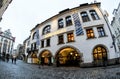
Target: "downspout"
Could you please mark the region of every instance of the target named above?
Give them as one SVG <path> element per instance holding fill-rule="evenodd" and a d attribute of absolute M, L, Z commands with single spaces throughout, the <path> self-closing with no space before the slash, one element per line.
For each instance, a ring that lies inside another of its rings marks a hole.
<path fill-rule="evenodd" d="M 100 8 L 97 6 L 99 10 L 103 16 L 104 19 L 107 25 L 110 32 L 110 34 L 112 38 L 113 43 L 112 43 L 114 47 L 116 53 L 116 50 L 117 52 L 115 42 L 112 32 L 108 23 L 105 17 L 106 17 L 102 12 Z"/>

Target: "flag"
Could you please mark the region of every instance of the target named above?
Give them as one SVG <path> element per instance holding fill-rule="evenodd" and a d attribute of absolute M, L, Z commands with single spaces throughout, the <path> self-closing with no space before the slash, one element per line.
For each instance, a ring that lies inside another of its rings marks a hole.
<path fill-rule="evenodd" d="M 36 41 L 37 39 L 36 44 L 39 45 L 40 45 L 40 39 L 39 34 L 39 30 L 37 28 L 36 33 Z"/>

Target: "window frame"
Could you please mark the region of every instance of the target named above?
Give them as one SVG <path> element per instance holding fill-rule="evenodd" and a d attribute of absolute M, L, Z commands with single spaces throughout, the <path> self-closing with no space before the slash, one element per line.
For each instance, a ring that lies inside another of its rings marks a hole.
<path fill-rule="evenodd" d="M 80 14 L 82 18 L 82 21 L 85 22 L 91 21 L 90 20 L 88 13 L 85 11 L 81 12 Z"/>
<path fill-rule="evenodd" d="M 62 34 L 63 35 L 58 35 L 58 44 L 64 44 L 64 35 Z M 61 39 L 61 37 L 62 37 L 62 38 Z M 61 42 L 61 40 L 62 40 L 62 41 Z"/>
<path fill-rule="evenodd" d="M 44 27 L 42 32 L 42 36 L 43 35 L 47 34 L 51 32 L 51 25 L 48 25 Z"/>
<path fill-rule="evenodd" d="M 64 27 L 64 22 L 63 18 L 60 18 L 58 21 L 58 29 L 60 29 Z"/>
<path fill-rule="evenodd" d="M 94 34 L 94 31 L 93 28 L 88 28 L 88 29 L 86 29 L 86 35 L 87 35 L 87 39 L 92 39 L 95 38 L 95 34 Z M 89 33 L 88 33 L 89 32 Z M 89 35 L 88 35 L 89 34 Z M 93 34 L 93 35 L 92 35 Z"/>
<path fill-rule="evenodd" d="M 46 47 L 49 47 L 50 45 L 50 38 L 47 38 L 46 41 Z"/>
<path fill-rule="evenodd" d="M 41 48 L 44 48 L 44 40 L 41 40 Z"/>
<path fill-rule="evenodd" d="M 96 11 L 95 10 L 91 10 L 89 11 L 91 16 L 93 20 L 99 20 L 100 19 Z"/>
<path fill-rule="evenodd" d="M 105 37 L 106 35 L 105 31 L 102 25 L 101 27 L 97 27 L 97 30 L 99 37 Z"/>
<path fill-rule="evenodd" d="M 71 32 L 67 33 L 67 42 L 69 43 L 70 42 L 74 42 L 75 40 L 74 32 Z M 71 34 L 72 34 L 72 35 L 71 36 Z"/>
<path fill-rule="evenodd" d="M 66 26 L 70 26 L 73 25 L 72 18 L 70 15 L 65 17 Z"/>

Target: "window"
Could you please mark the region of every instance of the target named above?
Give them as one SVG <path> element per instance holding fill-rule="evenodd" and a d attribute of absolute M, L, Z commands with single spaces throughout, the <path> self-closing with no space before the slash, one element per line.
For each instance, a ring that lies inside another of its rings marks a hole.
<path fill-rule="evenodd" d="M 91 21 L 90 20 L 88 16 L 87 12 L 82 12 L 81 14 L 83 22 Z"/>
<path fill-rule="evenodd" d="M 33 35 L 33 39 L 32 37 L 33 40 L 38 38 L 37 37 L 36 31 Z"/>
<path fill-rule="evenodd" d="M 90 10 L 90 13 L 93 20 L 98 20 L 99 18 L 95 10 Z"/>
<path fill-rule="evenodd" d="M 58 28 L 63 28 L 64 26 L 64 24 L 63 19 L 59 19 L 58 22 Z"/>
<path fill-rule="evenodd" d="M 43 35 L 48 34 L 46 33 L 50 33 L 51 28 L 50 25 L 46 25 L 48 26 L 44 27 L 43 31 Z"/>
<path fill-rule="evenodd" d="M 120 29 L 118 28 L 117 27 L 118 33 L 120 33 Z"/>
<path fill-rule="evenodd" d="M 93 50 L 93 54 L 94 60 L 95 61 L 99 63 L 98 60 L 100 60 L 105 61 L 103 60 L 107 59 L 107 53 L 106 49 L 102 46 L 98 46 L 94 48 L 96 49 Z"/>
<path fill-rule="evenodd" d="M 103 28 L 104 27 L 97 27 L 98 32 L 99 36 L 99 37 L 103 37 L 106 36 L 105 32 Z"/>
<path fill-rule="evenodd" d="M 58 44 L 63 44 L 64 43 L 64 39 L 63 35 L 59 35 L 58 38 Z"/>
<path fill-rule="evenodd" d="M 120 16 L 118 20 L 118 21 L 120 25 Z"/>
<path fill-rule="evenodd" d="M 94 38 L 94 33 L 92 28 L 88 29 L 86 29 L 87 34 L 87 38 L 90 39 L 90 38 Z"/>
<path fill-rule="evenodd" d="M 74 34 L 72 33 L 68 33 L 67 36 L 68 42 L 73 42 L 74 40 Z"/>
<path fill-rule="evenodd" d="M 66 26 L 68 26 L 72 25 L 72 21 L 71 16 L 67 16 L 66 19 Z"/>
<path fill-rule="evenodd" d="M 46 47 L 49 46 L 50 46 L 50 38 L 46 40 Z"/>
<path fill-rule="evenodd" d="M 41 43 L 41 48 L 45 47 L 44 46 L 44 40 L 42 40 Z"/>
<path fill-rule="evenodd" d="M 116 32 L 118 31 L 115 31 L 116 37 L 118 33 Z"/>

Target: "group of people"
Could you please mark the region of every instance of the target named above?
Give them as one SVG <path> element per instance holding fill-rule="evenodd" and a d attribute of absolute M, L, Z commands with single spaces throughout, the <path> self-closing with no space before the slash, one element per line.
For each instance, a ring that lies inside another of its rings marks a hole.
<path fill-rule="evenodd" d="M 16 64 L 16 56 L 11 56 L 12 63 Z M 6 54 L 6 61 L 9 62 L 9 58 L 10 58 L 9 54 Z"/>
<path fill-rule="evenodd" d="M 12 63 L 16 64 L 16 57 L 14 56 L 10 59 L 12 59 Z"/>

